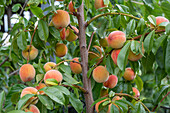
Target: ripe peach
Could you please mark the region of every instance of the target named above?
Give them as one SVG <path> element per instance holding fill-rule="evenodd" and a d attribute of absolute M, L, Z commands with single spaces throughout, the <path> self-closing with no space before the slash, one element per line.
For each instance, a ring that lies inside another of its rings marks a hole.
<path fill-rule="evenodd" d="M 57 15 L 56 12 L 52 18 L 52 22 L 53 24 L 56 28 L 61 30 L 62 29 L 66 27 L 67 27 L 70 22 L 70 17 L 68 13 L 69 12 L 67 12 L 63 10 L 57 10 Z"/>
<path fill-rule="evenodd" d="M 82 72 L 82 68 L 80 64 L 72 62 L 70 62 L 70 67 L 73 72 L 73 73 L 80 74 Z M 78 62 L 79 62 L 79 58 L 74 58 L 71 60 Z"/>
<path fill-rule="evenodd" d="M 134 79 L 136 76 L 134 72 L 131 68 L 126 68 L 123 76 L 125 79 L 129 81 L 134 80 Z"/>
<path fill-rule="evenodd" d="M 159 16 L 157 17 L 156 18 L 156 26 L 157 26 L 163 22 L 169 22 L 169 20 L 164 17 L 160 16 Z M 165 27 L 160 26 L 159 25 L 158 30 L 165 29 Z M 149 27 L 154 28 L 154 25 L 152 24 L 149 25 L 151 26 Z"/>
<path fill-rule="evenodd" d="M 27 87 L 23 89 L 20 96 L 21 98 L 27 94 L 39 94 L 38 90 L 36 88 L 32 87 Z M 33 101 L 33 100 L 37 97 L 32 97 L 26 102 L 34 101 L 32 103 L 32 104 L 36 104 L 38 101 L 39 100 Z"/>
<path fill-rule="evenodd" d="M 35 71 L 34 67 L 30 64 L 25 64 L 21 66 L 19 73 L 21 80 L 24 82 L 30 81 L 34 79 L 36 71 L 35 73 Z"/>
<path fill-rule="evenodd" d="M 31 112 L 36 113 L 40 113 L 39 109 L 34 105 L 33 104 L 29 105 L 29 108 L 24 110 L 26 111 L 24 112 Z"/>
<path fill-rule="evenodd" d="M 135 94 L 134 96 L 138 98 L 140 95 L 140 93 L 137 88 L 133 87 L 132 88 L 132 89 Z"/>
<path fill-rule="evenodd" d="M 55 53 L 57 57 L 62 57 L 66 55 L 68 50 L 66 45 L 61 43 L 57 43 L 55 49 Z"/>
<path fill-rule="evenodd" d="M 134 54 L 130 49 L 129 53 L 128 58 L 130 61 L 137 61 L 143 57 L 142 54 L 137 54 L 139 55 Z M 145 49 L 144 51 L 143 42 L 142 44 L 142 52 L 144 55 Z M 138 42 L 140 43 L 139 40 Z"/>
<path fill-rule="evenodd" d="M 110 75 L 108 80 L 102 84 L 104 85 L 104 86 L 109 88 L 113 88 L 117 85 L 118 79 L 116 75 Z"/>
<path fill-rule="evenodd" d="M 61 40 L 66 40 L 66 36 L 67 38 L 69 34 L 69 29 L 65 30 L 67 29 L 65 28 L 64 27 L 62 31 L 60 31 L 60 36 Z"/>
<path fill-rule="evenodd" d="M 107 47 L 108 45 L 108 43 L 107 38 L 109 37 L 105 37 L 105 38 L 99 40 L 100 45 L 103 47 Z"/>
<path fill-rule="evenodd" d="M 105 101 L 109 99 L 105 99 L 103 100 L 102 100 L 97 103 L 96 102 L 95 108 L 97 112 L 98 113 L 100 113 L 99 108 L 100 104 L 101 104 Z M 107 113 L 111 113 L 110 112 L 111 103 L 108 108 L 108 109 Z"/>
<path fill-rule="evenodd" d="M 74 9 L 73 3 L 74 2 L 70 1 L 68 7 L 69 11 L 73 13 L 74 11 L 75 13 L 75 7 Z"/>
<path fill-rule="evenodd" d="M 79 31 L 76 27 L 72 26 L 73 30 L 74 29 L 73 31 L 71 28 L 67 28 L 69 29 L 69 34 L 66 38 L 66 40 L 70 42 L 75 41 L 78 37 L 74 32 L 74 30 L 75 30 L 78 34 Z"/>
<path fill-rule="evenodd" d="M 47 62 L 44 66 L 44 68 L 46 72 L 52 69 L 53 69 L 53 67 L 57 64 L 53 62 Z"/>
<path fill-rule="evenodd" d="M 109 72 L 107 71 L 106 67 L 102 66 L 97 66 L 93 71 L 93 75 L 92 73 L 93 77 L 93 78 L 96 82 L 101 83 L 102 83 L 108 80 L 109 76 Z"/>
<path fill-rule="evenodd" d="M 101 7 L 106 7 L 106 5 L 104 5 L 104 1 L 102 0 L 95 0 L 95 4 L 94 5 L 96 9 L 103 8 Z M 102 10 L 101 9 L 101 11 L 102 11 Z"/>
<path fill-rule="evenodd" d="M 26 49 L 22 51 L 22 55 L 26 60 L 28 57 L 28 53 L 29 55 L 29 60 L 33 60 L 37 57 L 38 53 L 38 49 L 37 49 L 32 45 L 31 44 L 31 49 L 29 44 L 28 46 L 27 44 L 27 48 Z M 29 53 L 29 47 L 30 49 L 30 54 Z"/>
<path fill-rule="evenodd" d="M 61 82 L 63 78 L 62 74 L 58 71 L 56 70 L 51 70 L 47 71 L 44 77 L 44 81 L 46 84 L 47 85 L 54 85 L 52 84 L 47 83 L 47 81 L 45 80 L 50 79 L 54 79 L 58 82 Z"/>
<path fill-rule="evenodd" d="M 121 50 L 122 49 L 117 49 L 119 50 L 113 50 L 111 54 L 111 57 L 115 65 L 116 64 L 117 66 L 117 59 L 119 54 Z"/>
<path fill-rule="evenodd" d="M 121 31 L 114 31 L 110 33 L 108 37 L 108 45 L 113 48 L 117 48 L 117 49 L 122 47 L 126 41 L 126 39 L 125 34 Z"/>
<path fill-rule="evenodd" d="M 47 86 L 43 83 L 39 83 L 38 87 L 37 85 L 36 88 L 38 90 L 39 90 Z M 45 94 L 44 91 L 39 91 L 40 94 Z"/>

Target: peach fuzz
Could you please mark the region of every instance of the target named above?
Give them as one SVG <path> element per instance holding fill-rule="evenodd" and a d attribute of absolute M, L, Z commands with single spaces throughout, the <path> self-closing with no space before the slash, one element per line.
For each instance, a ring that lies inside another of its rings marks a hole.
<path fill-rule="evenodd" d="M 47 86 L 43 83 L 39 83 L 38 86 L 34 87 L 38 90 L 39 90 Z M 40 94 L 45 94 L 44 91 L 39 91 Z"/>
<path fill-rule="evenodd" d="M 26 59 L 27 59 L 29 54 L 29 60 L 33 60 L 37 57 L 38 53 L 38 49 L 37 49 L 32 45 L 31 44 L 31 49 L 29 44 L 28 46 L 27 44 L 27 48 L 26 49 L 22 51 L 22 56 Z M 30 54 L 29 53 L 29 47 L 30 49 Z"/>
<path fill-rule="evenodd" d="M 109 37 L 105 37 L 105 38 L 99 40 L 100 45 L 103 47 L 107 47 L 108 45 L 108 43 L 107 38 Z"/>
<path fill-rule="evenodd" d="M 117 59 L 119 54 L 121 50 L 122 49 L 117 49 L 119 50 L 113 50 L 111 54 L 111 57 L 115 65 L 116 64 L 117 66 Z"/>
<path fill-rule="evenodd" d="M 126 68 L 123 76 L 125 79 L 129 81 L 134 80 L 134 79 L 136 76 L 134 72 L 131 68 Z"/>
<path fill-rule="evenodd" d="M 33 80 L 35 76 L 36 72 L 34 68 L 31 64 L 25 64 L 21 66 L 19 73 L 20 77 L 23 82 L 27 82 Z"/>
<path fill-rule="evenodd" d="M 93 78 L 96 82 L 101 83 L 102 83 L 108 80 L 109 76 L 109 72 L 107 71 L 106 67 L 102 66 L 97 66 L 93 71 L 93 75 L 92 73 L 93 77 Z"/>
<path fill-rule="evenodd" d="M 49 79 L 54 79 L 58 82 L 61 82 L 63 78 L 62 74 L 58 71 L 56 70 L 50 70 L 47 72 L 46 73 L 44 77 L 44 81 L 46 84 L 47 85 L 51 85 L 47 83 L 46 80 Z"/>
<path fill-rule="evenodd" d="M 66 40 L 66 36 L 67 38 L 69 34 L 69 29 L 63 28 L 61 32 L 60 30 L 60 36 L 61 40 Z"/>
<path fill-rule="evenodd" d="M 123 47 L 124 43 L 126 42 L 126 38 L 124 33 L 121 31 L 114 31 L 110 33 L 108 37 L 108 44 L 110 47 L 118 49 L 119 48 Z"/>
<path fill-rule="evenodd" d="M 82 68 L 80 64 L 76 63 L 77 62 L 79 62 L 79 58 L 74 58 L 71 60 L 76 61 L 74 64 L 74 62 L 70 62 L 70 67 L 73 73 L 78 74 L 82 73 Z"/>
<path fill-rule="evenodd" d="M 30 104 L 32 105 L 29 105 L 29 108 L 25 109 L 25 112 L 31 112 L 36 113 L 40 113 L 39 109 L 34 105 Z"/>
<path fill-rule="evenodd" d="M 140 95 L 140 93 L 137 88 L 133 87 L 132 88 L 132 89 L 135 94 L 134 96 L 138 98 Z"/>
<path fill-rule="evenodd" d="M 74 32 L 74 30 L 75 30 L 78 34 L 79 31 L 76 27 L 72 26 L 73 30 L 74 29 L 73 31 L 71 28 L 67 28 L 69 29 L 69 34 L 66 38 L 66 40 L 70 42 L 75 41 L 78 37 Z"/>
<path fill-rule="evenodd" d="M 66 27 L 67 27 L 70 22 L 70 17 L 68 13 L 69 12 L 67 12 L 63 10 L 57 10 L 57 13 L 54 13 L 54 16 L 52 18 L 52 22 L 53 24 L 56 28 L 61 30 L 62 29 Z"/>
<path fill-rule="evenodd" d="M 100 111 L 99 107 L 101 103 L 102 104 L 105 100 L 106 101 L 109 99 L 106 99 L 102 100 L 97 103 L 96 102 L 95 109 L 97 112 L 98 113 L 100 113 L 99 109 Z M 108 108 L 107 113 L 110 113 L 110 108 L 112 104 L 110 104 Z"/>
<path fill-rule="evenodd" d="M 104 86 L 109 88 L 113 88 L 117 85 L 118 79 L 116 75 L 110 75 L 107 81 L 103 83 Z"/>
<path fill-rule="evenodd" d="M 156 18 L 156 26 L 157 26 L 163 22 L 169 22 L 169 20 L 164 17 L 160 16 L 159 16 L 157 17 Z M 166 28 L 160 26 L 159 25 L 158 30 L 164 29 Z M 154 28 L 154 25 L 152 24 L 149 25 L 151 26 L 149 27 Z"/>
<path fill-rule="evenodd" d="M 104 5 L 104 1 L 102 0 L 95 0 L 95 1 L 94 5 L 96 9 L 103 8 L 101 7 L 106 7 L 108 6 Z M 103 11 L 102 9 L 101 11 Z"/>
<path fill-rule="evenodd" d="M 74 11 L 75 13 L 75 7 L 74 9 L 73 3 L 74 2 L 70 1 L 68 7 L 69 11 L 73 13 Z"/>
<path fill-rule="evenodd" d="M 53 62 L 47 62 L 44 66 L 44 68 L 46 72 L 52 69 L 53 69 L 53 67 L 57 64 Z"/>
<path fill-rule="evenodd" d="M 62 57 L 66 55 L 68 50 L 67 46 L 66 45 L 61 43 L 57 43 L 55 49 L 55 53 L 57 57 Z"/>

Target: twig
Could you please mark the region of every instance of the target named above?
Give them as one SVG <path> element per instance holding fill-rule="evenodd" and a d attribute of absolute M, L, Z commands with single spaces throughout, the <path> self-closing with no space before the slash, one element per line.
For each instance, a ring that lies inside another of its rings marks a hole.
<path fill-rule="evenodd" d="M 8 75 L 10 77 L 20 71 L 18 70 L 20 69 L 18 69 L 14 71 Z"/>
<path fill-rule="evenodd" d="M 0 62 L 0 66 L 2 66 L 7 60 L 8 62 L 9 57 L 7 57 L 1 64 Z"/>
<path fill-rule="evenodd" d="M 145 109 L 149 112 L 151 112 L 142 102 L 141 103 Z"/>
<path fill-rule="evenodd" d="M 90 41 L 88 47 L 87 51 L 88 50 L 89 51 L 91 44 L 93 37 L 94 33 L 96 32 L 94 31 L 91 36 Z"/>
<path fill-rule="evenodd" d="M 71 25 L 72 24 L 67 25 L 72 29 L 77 36 L 78 36 L 78 34 L 73 28 Z"/>
<path fill-rule="evenodd" d="M 166 109 L 170 109 L 170 107 L 162 106 L 160 106 L 161 108 Z"/>
<path fill-rule="evenodd" d="M 77 88 L 83 92 L 84 94 L 88 94 L 88 93 L 83 87 L 73 84 L 71 85 Z M 72 87 L 68 85 L 63 85 L 65 84 L 61 85 L 61 86 L 68 87 Z"/>
<path fill-rule="evenodd" d="M 85 23 L 86 28 L 92 21 L 93 21 L 99 18 L 100 17 L 110 15 L 122 15 L 130 17 L 135 19 L 140 20 L 140 18 L 136 17 L 135 16 L 123 13 L 118 13 L 114 12 L 112 13 L 108 13 L 100 14 L 94 17 Z"/>
<path fill-rule="evenodd" d="M 38 99 L 38 97 L 34 97 L 36 98 L 29 100 L 31 101 L 27 101 L 29 102 L 27 103 L 23 106 L 21 110 L 24 110 L 26 108 L 32 103 L 36 102 Z"/>

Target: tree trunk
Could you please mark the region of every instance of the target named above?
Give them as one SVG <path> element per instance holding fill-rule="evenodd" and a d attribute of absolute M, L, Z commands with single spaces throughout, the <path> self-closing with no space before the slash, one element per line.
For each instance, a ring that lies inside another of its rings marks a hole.
<path fill-rule="evenodd" d="M 93 108 L 95 107 L 91 107 L 92 102 L 93 104 L 93 99 L 91 85 L 91 81 L 88 77 L 87 79 L 88 65 L 88 51 L 86 45 L 86 36 L 85 32 L 86 26 L 85 28 L 84 13 L 84 5 L 82 0 L 82 3 L 80 7 L 78 9 L 78 13 L 77 11 L 78 15 L 77 15 L 79 26 L 79 42 L 80 48 L 81 60 L 82 66 L 83 82 L 83 86 L 88 93 L 83 95 L 85 96 L 86 109 L 86 113 L 92 113 L 94 112 Z"/>

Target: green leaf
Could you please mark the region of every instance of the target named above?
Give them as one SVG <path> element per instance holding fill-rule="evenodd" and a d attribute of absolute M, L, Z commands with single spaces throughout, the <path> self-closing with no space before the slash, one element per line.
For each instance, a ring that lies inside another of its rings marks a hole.
<path fill-rule="evenodd" d="M 161 4 L 161 8 L 167 18 L 170 20 L 170 11 L 169 6 L 170 8 L 170 2 L 166 1 L 162 1 Z"/>
<path fill-rule="evenodd" d="M 7 113 L 27 113 L 21 110 L 13 110 Z"/>
<path fill-rule="evenodd" d="M 74 79 L 70 74 L 66 73 L 64 73 L 63 79 L 67 82 L 71 84 L 78 84 L 79 82 Z"/>
<path fill-rule="evenodd" d="M 49 31 L 47 22 L 46 22 L 43 20 L 39 20 L 38 25 L 38 34 L 41 40 L 46 41 L 47 41 L 49 35 Z"/>
<path fill-rule="evenodd" d="M 117 107 L 113 104 L 112 103 L 110 113 L 119 113 L 119 111 L 118 107 Z"/>
<path fill-rule="evenodd" d="M 33 14 L 39 18 L 42 18 L 44 16 L 43 11 L 40 7 L 31 7 L 30 9 Z"/>
<path fill-rule="evenodd" d="M 170 35 L 170 23 L 168 23 L 165 28 L 166 34 L 169 35 Z"/>
<path fill-rule="evenodd" d="M 56 38 L 60 37 L 60 33 L 55 27 L 51 26 L 49 26 L 49 30 L 52 35 Z"/>
<path fill-rule="evenodd" d="M 143 82 L 141 78 L 137 75 L 136 76 L 135 80 L 134 80 L 136 84 L 139 91 L 140 93 L 142 91 L 143 87 Z"/>
<path fill-rule="evenodd" d="M 18 46 L 21 50 L 25 50 L 27 47 L 27 42 L 26 38 L 25 33 L 24 31 L 21 31 L 17 39 L 17 44 Z"/>
<path fill-rule="evenodd" d="M 141 18 L 137 25 L 137 31 L 140 35 L 141 34 L 144 32 L 145 24 L 145 20 L 142 18 Z"/>
<path fill-rule="evenodd" d="M 87 74 L 88 79 L 91 75 L 92 71 L 93 71 L 94 67 L 93 67 L 89 69 L 87 73 Z"/>
<path fill-rule="evenodd" d="M 124 71 L 128 60 L 129 51 L 130 49 L 129 48 L 131 43 L 129 41 L 121 50 L 118 56 L 117 61 L 118 66 L 120 69 L 120 70 Z"/>
<path fill-rule="evenodd" d="M 57 13 L 57 11 L 54 4 L 55 0 L 51 0 L 51 5 L 54 12 Z"/>
<path fill-rule="evenodd" d="M 78 113 L 81 113 L 83 109 L 83 105 L 81 101 L 77 98 L 75 94 L 71 93 L 70 98 L 69 96 L 69 100 L 71 104 L 75 109 Z"/>
<path fill-rule="evenodd" d="M 114 73 L 114 66 L 113 61 L 110 55 L 109 55 L 106 60 L 106 65 L 107 63 L 106 67 L 108 72 L 112 74 Z"/>
<path fill-rule="evenodd" d="M 42 95 L 38 95 L 38 97 L 41 102 L 44 106 L 46 106 L 47 109 L 52 110 L 54 105 L 53 106 L 53 102 L 48 96 Z"/>
<path fill-rule="evenodd" d="M 132 52 L 137 55 L 141 52 L 139 51 L 140 45 L 141 44 L 137 41 L 132 40 L 131 42 L 131 46 L 130 47 Z"/>
<path fill-rule="evenodd" d="M 108 0 L 103 0 L 104 4 L 104 5 L 108 5 L 110 1 Z"/>
<path fill-rule="evenodd" d="M 115 103 L 117 105 L 123 109 L 123 113 L 126 113 L 128 111 L 128 107 L 126 103 L 122 102 L 120 101 L 122 100 L 116 100 Z"/>
<path fill-rule="evenodd" d="M 155 33 L 154 29 L 153 31 L 149 33 L 146 37 L 144 41 L 144 48 L 147 53 L 148 53 L 152 50 L 153 44 Z"/>
<path fill-rule="evenodd" d="M 151 23 L 155 26 L 156 26 L 156 20 L 155 16 L 151 15 L 150 16 L 149 14 L 148 19 L 150 22 Z"/>
<path fill-rule="evenodd" d="M 46 84 L 53 85 L 58 85 L 58 81 L 55 79 L 47 79 L 45 80 Z"/>
<path fill-rule="evenodd" d="M 162 79 L 166 77 L 166 74 L 165 69 L 163 69 L 159 67 L 155 70 L 155 80 L 158 87 L 160 87 Z"/>
<path fill-rule="evenodd" d="M 12 7 L 12 11 L 15 12 L 16 12 L 20 9 L 21 5 L 21 4 L 18 3 L 16 4 Z"/>
<path fill-rule="evenodd" d="M 76 10 L 78 8 L 79 8 L 82 3 L 82 0 L 76 0 L 75 5 Z"/>
<path fill-rule="evenodd" d="M 166 50 L 165 63 L 165 69 L 168 75 L 170 75 L 170 36 L 169 35 L 167 41 L 168 41 Z"/>
<path fill-rule="evenodd" d="M 135 26 L 136 28 L 136 23 L 134 19 L 133 19 L 127 24 L 126 33 L 126 34 L 130 36 L 133 32 L 134 34 Z"/>
<path fill-rule="evenodd" d="M 18 110 L 22 108 L 29 99 L 35 95 L 33 94 L 27 94 L 25 95 L 19 100 L 18 105 Z"/>
<path fill-rule="evenodd" d="M 135 109 L 132 109 L 132 113 L 146 113 L 145 109 L 144 108 L 140 102 L 139 102 L 135 104 Z"/>
<path fill-rule="evenodd" d="M 70 91 L 66 88 L 63 86 L 52 86 L 54 87 L 61 91 L 62 93 L 68 96 L 70 95 Z"/>
<path fill-rule="evenodd" d="M 2 110 L 5 98 L 5 92 L 3 90 L 0 94 L 0 113 Z"/>
<path fill-rule="evenodd" d="M 92 103 L 91 107 L 95 105 L 97 103 L 107 98 L 108 97 L 104 97 L 100 98 L 93 102 L 93 105 Z"/>
<path fill-rule="evenodd" d="M 124 103 L 128 105 L 134 109 L 135 109 L 135 106 L 130 102 L 125 99 L 121 99 L 117 101 Z"/>
<path fill-rule="evenodd" d="M 36 77 L 36 82 L 39 83 L 39 81 L 40 81 L 44 78 L 44 74 L 37 74 Z"/>

